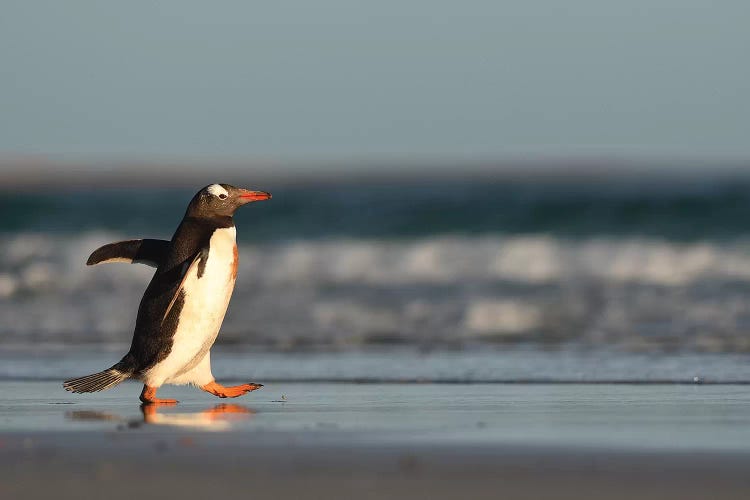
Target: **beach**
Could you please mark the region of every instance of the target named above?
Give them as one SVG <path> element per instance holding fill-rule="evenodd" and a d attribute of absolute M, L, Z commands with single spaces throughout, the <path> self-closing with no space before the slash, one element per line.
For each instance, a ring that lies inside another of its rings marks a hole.
<path fill-rule="evenodd" d="M 631 175 L 616 182 L 552 177 L 484 181 L 451 179 L 303 184 L 237 183 L 272 191 L 275 199 L 237 216 L 240 264 L 236 290 L 211 358 L 213 374 L 222 384 L 258 382 L 266 386 L 237 400 L 221 400 L 191 387 L 162 387 L 158 397 L 180 399 L 175 407 L 140 407 L 140 384 L 131 381 L 103 393 L 76 395 L 62 390 L 62 381 L 111 367 L 128 351 L 138 304 L 154 271 L 144 266 L 85 266 L 86 257 L 101 244 L 137 237 L 170 238 L 193 192 L 183 189 L 148 187 L 61 190 L 40 201 L 34 193 L 9 191 L 1 201 L 6 218 L 0 258 L 0 498 L 162 497 L 359 498 L 667 498 L 748 498 L 750 494 L 750 345 L 747 334 L 750 273 L 750 244 L 736 211 L 750 211 L 750 199 L 742 189 L 750 179 L 675 182 Z M 708 212 L 721 223 L 705 222 Z"/>
<path fill-rule="evenodd" d="M 191 387 L 165 387 L 161 392 L 182 402 L 174 407 L 140 407 L 137 396 L 141 386 L 130 382 L 108 392 L 84 396 L 65 393 L 56 381 L 5 381 L 0 384 L 0 474 L 3 498 L 46 497 L 77 498 L 97 492 L 110 498 L 173 496 L 197 497 L 224 494 L 270 498 L 492 498 L 510 495 L 516 498 L 746 498 L 750 489 L 750 392 L 745 385 L 612 384 L 565 384 L 269 383 L 261 390 L 236 400 L 218 400 Z"/>

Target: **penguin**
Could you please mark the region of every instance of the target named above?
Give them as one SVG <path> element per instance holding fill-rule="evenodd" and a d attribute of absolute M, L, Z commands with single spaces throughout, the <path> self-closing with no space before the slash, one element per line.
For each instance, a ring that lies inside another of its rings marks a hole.
<path fill-rule="evenodd" d="M 164 384 L 190 384 L 221 398 L 233 398 L 261 388 L 262 384 L 250 383 L 229 387 L 218 384 L 211 373 L 210 350 L 216 339 L 233 292 L 238 268 L 238 252 L 233 214 L 238 208 L 249 203 L 271 199 L 271 193 L 242 189 L 226 184 L 212 184 L 200 190 L 190 201 L 184 217 L 170 241 L 151 239 L 131 240 L 107 244 L 95 250 L 88 259 L 87 265 L 117 262 L 141 263 L 157 268 L 141 300 L 130 350 L 118 363 L 101 372 L 65 381 L 62 387 L 73 393 L 96 392 L 112 388 L 127 379 L 136 379 L 144 383 L 140 399 L 143 404 L 176 404 L 177 400 L 156 398 L 157 389 Z"/>

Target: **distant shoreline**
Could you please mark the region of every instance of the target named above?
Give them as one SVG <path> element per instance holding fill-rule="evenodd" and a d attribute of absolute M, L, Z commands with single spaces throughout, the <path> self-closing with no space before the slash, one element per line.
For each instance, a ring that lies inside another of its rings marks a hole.
<path fill-rule="evenodd" d="M 689 182 L 708 178 L 717 179 L 750 178 L 750 161 L 740 161 L 630 160 L 602 157 L 588 157 L 552 159 L 515 158 L 502 160 L 452 159 L 419 160 L 411 159 L 304 161 L 299 160 L 279 161 L 256 159 L 175 159 L 163 158 L 154 160 L 80 157 L 55 158 L 44 155 L 0 156 L 0 190 L 51 187 L 69 189 L 83 189 L 91 187 L 132 188 L 150 187 L 159 188 L 190 188 L 218 180 L 233 182 L 270 183 L 280 185 L 379 182 L 399 181 L 408 182 L 443 181 L 453 179 L 475 179 L 493 181 L 532 181 L 536 179 L 565 183 L 585 183 L 614 181 L 618 178 L 676 182 Z"/>

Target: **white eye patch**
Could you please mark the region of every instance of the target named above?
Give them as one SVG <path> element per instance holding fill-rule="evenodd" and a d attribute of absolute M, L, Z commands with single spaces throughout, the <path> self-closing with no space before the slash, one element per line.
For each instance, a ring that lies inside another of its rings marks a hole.
<path fill-rule="evenodd" d="M 217 184 L 213 184 L 207 187 L 207 189 L 209 193 L 215 196 L 219 197 L 220 195 L 224 195 L 224 197 L 228 196 L 228 194 L 227 190 L 222 187 L 221 185 Z"/>

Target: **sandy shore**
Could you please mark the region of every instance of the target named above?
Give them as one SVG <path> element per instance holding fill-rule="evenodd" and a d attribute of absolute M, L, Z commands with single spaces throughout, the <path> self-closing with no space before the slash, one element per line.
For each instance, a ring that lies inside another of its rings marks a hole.
<path fill-rule="evenodd" d="M 1 382 L 0 391 L 0 498 L 147 498 L 160 496 L 202 498 L 226 495 L 253 498 L 667 498 L 747 498 L 750 494 L 750 393 L 745 386 L 561 386 L 392 384 L 388 385 L 323 384 L 271 384 L 253 395 L 224 404 L 191 388 L 167 388 L 163 393 L 182 400 L 178 407 L 141 409 L 137 403 L 138 385 L 128 383 L 110 392 L 86 396 L 67 395 L 56 382 Z"/>

